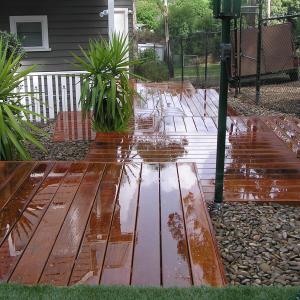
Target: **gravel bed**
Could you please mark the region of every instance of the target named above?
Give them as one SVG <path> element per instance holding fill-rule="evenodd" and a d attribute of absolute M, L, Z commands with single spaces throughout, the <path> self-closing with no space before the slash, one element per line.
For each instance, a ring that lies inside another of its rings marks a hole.
<path fill-rule="evenodd" d="M 210 212 L 215 230 L 217 240 L 225 268 L 228 281 L 231 285 L 265 285 L 300 286 L 300 207 L 284 206 L 274 204 L 270 205 L 240 204 L 224 204 L 221 210 L 212 207 Z"/>
<path fill-rule="evenodd" d="M 261 97 L 259 105 L 255 104 L 255 86 L 246 87 L 242 87 L 240 96 L 239 94 L 237 98 L 233 98 L 234 90 L 229 91 L 231 96 L 229 100 L 229 104 L 235 109 L 238 114 L 248 116 L 254 116 L 252 115 L 261 116 L 275 116 L 288 115 L 300 117 L 300 81 L 295 82 L 286 82 L 281 84 L 263 85 L 261 88 Z"/>
<path fill-rule="evenodd" d="M 230 106 L 234 109 L 237 114 L 241 116 L 297 116 L 296 114 L 290 113 L 285 113 L 281 111 L 270 109 L 265 107 L 261 105 L 255 105 L 253 101 L 237 98 L 230 97 L 228 102 Z"/>
<path fill-rule="evenodd" d="M 49 135 L 38 135 L 38 137 L 41 142 L 47 150 L 47 153 L 45 153 L 31 144 L 28 144 L 27 147 L 28 148 L 33 160 L 50 160 L 65 161 L 84 160 L 89 149 L 90 143 L 86 141 L 66 142 L 53 142 L 52 137 L 55 127 L 55 121 L 51 121 L 46 124 L 34 124 L 37 126 Z"/>

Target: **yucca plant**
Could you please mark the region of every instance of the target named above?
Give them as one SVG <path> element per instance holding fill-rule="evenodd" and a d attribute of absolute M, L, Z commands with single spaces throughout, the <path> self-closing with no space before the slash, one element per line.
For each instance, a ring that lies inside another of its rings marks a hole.
<path fill-rule="evenodd" d="M 40 116 L 39 115 L 29 110 L 21 101 L 26 95 L 26 93 L 17 92 L 18 87 L 22 84 L 24 77 L 34 70 L 34 66 L 22 71 L 19 70 L 21 64 L 22 54 L 16 54 L 13 50 L 9 56 L 8 53 L 8 45 L 0 38 L 0 160 L 5 160 L 20 159 L 27 160 L 31 158 L 29 153 L 26 149 L 25 142 L 29 142 L 35 145 L 40 149 L 45 150 L 42 144 L 34 137 L 34 132 L 40 132 L 40 129 L 30 123 L 30 115 Z"/>
<path fill-rule="evenodd" d="M 128 127 L 128 123 L 133 114 L 133 99 L 135 92 L 129 81 L 129 75 L 134 76 L 130 71 L 130 66 L 139 62 L 135 61 L 129 61 L 129 48 L 128 41 L 126 36 L 114 34 L 109 42 L 104 39 L 90 41 L 88 50 L 86 51 L 81 48 L 82 57 L 73 54 L 76 62 L 75 65 L 82 70 L 88 72 L 83 77 L 81 96 L 80 100 L 83 113 L 86 116 L 92 112 L 92 117 L 93 129 L 97 132 L 102 132 L 125 131 Z"/>

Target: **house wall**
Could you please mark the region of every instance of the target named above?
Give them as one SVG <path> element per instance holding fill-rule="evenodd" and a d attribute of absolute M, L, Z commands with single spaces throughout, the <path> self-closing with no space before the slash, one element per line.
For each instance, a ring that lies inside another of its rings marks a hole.
<path fill-rule="evenodd" d="M 107 9 L 107 0 L 9 0 L 1 4 L 0 17 L 0 30 L 10 31 L 9 16 L 26 15 L 48 15 L 49 42 L 50 52 L 28 52 L 26 58 L 23 62 L 24 67 L 34 64 L 38 65 L 36 71 L 51 72 L 77 70 L 71 63 L 73 59 L 71 53 L 80 54 L 79 50 L 79 45 L 86 49 L 90 39 L 95 39 L 101 36 L 108 37 L 108 17 L 100 18 L 99 12 Z M 115 6 L 132 9 L 132 0 L 115 0 Z M 132 17 L 130 14 L 129 27 L 131 31 L 132 28 Z"/>

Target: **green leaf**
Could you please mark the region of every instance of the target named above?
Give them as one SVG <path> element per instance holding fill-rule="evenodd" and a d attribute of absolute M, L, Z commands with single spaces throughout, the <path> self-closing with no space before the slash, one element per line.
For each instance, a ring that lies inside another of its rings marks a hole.
<path fill-rule="evenodd" d="M 30 95 L 35 102 L 36 100 L 33 93 L 16 92 L 16 90 L 24 80 L 24 77 L 34 70 L 35 66 L 30 67 L 25 70 L 19 70 L 22 57 L 22 54 L 17 54 L 15 50 L 7 57 L 7 46 L 0 38 L 0 160 L 7 160 L 16 158 L 27 159 L 31 159 L 25 145 L 25 141 L 30 143 L 45 151 L 44 147 L 33 134 L 42 131 L 31 124 L 29 120 L 29 115 L 34 115 L 43 118 L 41 115 L 29 110 L 26 105 L 22 104 L 22 98 Z"/>

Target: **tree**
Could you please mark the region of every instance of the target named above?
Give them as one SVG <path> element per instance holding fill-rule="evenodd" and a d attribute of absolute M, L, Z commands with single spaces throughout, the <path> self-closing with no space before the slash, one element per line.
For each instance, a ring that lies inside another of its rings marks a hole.
<path fill-rule="evenodd" d="M 299 0 L 282 0 L 282 6 L 286 8 L 287 13 L 291 14 L 296 13 L 300 13 L 300 4 Z"/>
<path fill-rule="evenodd" d="M 196 31 L 203 30 L 206 28 L 213 28 L 217 23 L 213 18 L 211 4 L 213 0 L 169 0 L 169 18 L 170 34 L 173 36 L 182 35 L 186 35 Z M 162 9 L 163 0 L 137 0 L 137 12 L 138 22 L 146 25 L 150 29 L 163 32 L 163 13 Z"/>
<path fill-rule="evenodd" d="M 281 15 L 299 13 L 300 11 L 300 4 L 299 0 L 271 0 L 271 15 L 275 16 L 277 15 Z M 267 6 L 267 0 L 266 3 L 265 4 L 264 2 L 265 6 Z"/>
<path fill-rule="evenodd" d="M 212 10 L 210 7 L 210 1 L 206 0 L 178 0 L 172 2 L 170 6 L 170 14 L 169 18 L 170 28 L 170 32 L 172 36 L 176 36 L 181 35 L 186 36 L 194 32 L 207 30 L 211 30 L 217 26 L 217 22 L 213 18 Z"/>
<path fill-rule="evenodd" d="M 137 22 L 141 24 L 143 24 L 148 28 L 146 29 L 154 30 L 154 31 L 158 30 L 161 25 L 162 16 L 161 11 L 157 4 L 157 0 L 138 0 L 136 4 L 137 14 Z"/>

